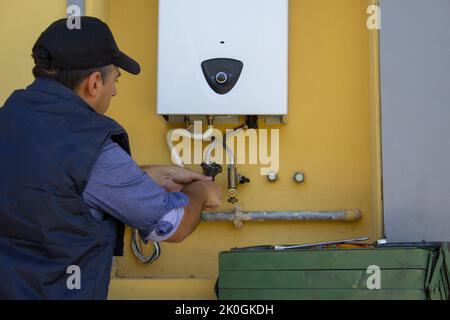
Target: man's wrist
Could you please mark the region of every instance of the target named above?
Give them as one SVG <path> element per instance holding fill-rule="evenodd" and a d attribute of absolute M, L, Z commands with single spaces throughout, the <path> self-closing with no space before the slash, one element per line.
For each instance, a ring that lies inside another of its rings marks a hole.
<path fill-rule="evenodd" d="M 202 205 L 206 203 L 207 197 L 207 196 L 204 185 L 200 182 L 196 181 L 198 182 L 193 182 L 185 186 L 181 191 L 182 192 L 186 194 L 191 198 L 193 197 L 201 201 Z"/>

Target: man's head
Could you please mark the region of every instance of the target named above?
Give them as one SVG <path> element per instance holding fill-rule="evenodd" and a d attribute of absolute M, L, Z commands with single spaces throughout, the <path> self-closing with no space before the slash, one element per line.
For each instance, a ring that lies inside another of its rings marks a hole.
<path fill-rule="evenodd" d="M 67 19 L 58 20 L 48 27 L 41 35 L 34 46 L 32 55 L 36 64 L 33 70 L 35 78 L 48 78 L 59 82 L 75 92 L 89 104 L 97 112 L 103 114 L 108 108 L 111 98 L 117 94 L 115 84 L 120 74 L 119 68 L 136 75 L 141 71 L 138 63 L 120 51 L 108 26 L 96 18 L 88 17 L 81 17 L 81 29 L 69 29 L 67 25 Z"/>
<path fill-rule="evenodd" d="M 82 70 L 52 70 L 44 69 L 36 65 L 33 69 L 33 75 L 37 78 L 45 78 L 54 80 L 64 85 L 73 91 L 89 104 L 96 112 L 103 114 L 107 111 L 112 97 L 117 94 L 116 83 L 121 74 L 118 67 L 111 65 L 97 68 Z"/>

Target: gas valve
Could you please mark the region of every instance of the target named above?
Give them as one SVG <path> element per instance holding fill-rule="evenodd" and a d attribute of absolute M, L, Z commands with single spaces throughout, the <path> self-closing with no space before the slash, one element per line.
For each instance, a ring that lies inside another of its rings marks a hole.
<path fill-rule="evenodd" d="M 237 193 L 237 186 L 238 182 L 240 184 L 248 183 L 251 181 L 247 177 L 237 174 L 237 169 L 235 165 L 231 163 L 228 167 L 228 202 L 232 203 L 233 204 L 239 201 L 236 197 Z"/>
<path fill-rule="evenodd" d="M 217 163 L 207 164 L 203 162 L 201 165 L 203 172 L 204 175 L 212 177 L 213 181 L 214 181 L 216 176 L 220 173 L 222 172 L 222 167 L 218 164 Z"/>

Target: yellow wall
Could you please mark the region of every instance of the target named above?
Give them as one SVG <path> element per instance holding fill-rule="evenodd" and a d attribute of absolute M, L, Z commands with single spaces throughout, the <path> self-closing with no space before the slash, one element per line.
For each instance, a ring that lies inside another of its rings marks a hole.
<path fill-rule="evenodd" d="M 107 22 L 109 21 L 110 3 L 111 0 L 85 0 L 85 15 L 88 16 L 93 16 L 97 17 L 102 20 L 102 21 Z"/>
<path fill-rule="evenodd" d="M 44 29 L 52 22 L 65 16 L 66 6 L 66 1 L 62 0 L 0 0 L 0 38 L 1 42 L 0 49 L 0 107 L 4 102 L 14 89 L 23 88 L 32 82 L 33 78 L 31 71 L 34 64 L 31 57 L 32 47 L 35 42 Z"/>
<path fill-rule="evenodd" d="M 193 235 L 181 244 L 162 244 L 162 255 L 154 265 L 138 264 L 130 251 L 129 230 L 127 232 L 125 257 L 117 259 L 116 279 L 112 281 L 110 298 L 214 298 L 212 287 L 217 276 L 217 253 L 232 247 L 265 244 L 301 243 L 340 239 L 368 235 L 371 242 L 382 236 L 381 211 L 378 75 L 377 33 L 366 28 L 366 9 L 371 0 L 290 0 L 289 71 L 289 123 L 284 126 L 271 126 L 280 129 L 280 181 L 270 185 L 260 174 L 258 166 L 239 166 L 239 171 L 252 179 L 251 183 L 238 188 L 238 197 L 243 210 L 334 210 L 348 208 L 359 208 L 363 215 L 362 221 L 354 223 L 330 222 L 248 222 L 239 231 L 230 223 L 202 223 Z M 157 0 L 117 0 L 94 2 L 90 0 L 86 3 L 87 14 L 99 16 L 108 21 L 119 45 L 123 50 L 140 62 L 143 72 L 136 77 L 124 73 L 118 86 L 119 94 L 113 101 L 109 114 L 123 125 L 129 132 L 134 157 L 139 164 L 169 164 L 170 160 L 165 141 L 165 134 L 169 127 L 156 113 Z M 9 76 L 1 79 L 13 79 L 6 86 L 0 85 L 0 103 L 13 88 L 22 87 L 29 81 L 31 41 L 53 16 L 40 10 L 38 16 L 28 15 L 27 27 L 13 32 L 24 36 L 23 41 L 14 38 L 6 32 L 4 27 L 0 29 L 1 40 L 6 36 L 12 45 L 6 52 L 1 49 L 0 58 L 9 57 L 20 68 L 17 77 L 12 64 L 5 67 Z M 1 10 L 0 26 L 12 26 L 19 7 L 31 1 L 11 1 L 0 0 L 1 6 L 9 9 L 8 14 Z M 304 171 L 308 180 L 302 185 L 294 184 L 291 177 L 296 170 Z M 62 10 L 60 1 L 54 0 L 55 17 Z M 225 190 L 226 183 L 224 174 L 217 180 Z M 122 277 L 133 278 L 147 277 L 156 280 L 127 280 Z M 232 210 L 227 202 L 219 211 Z"/>
<path fill-rule="evenodd" d="M 373 240 L 380 236 L 380 225 L 376 223 L 380 212 L 376 210 L 378 181 L 377 166 L 378 158 L 373 140 L 376 135 L 371 79 L 371 34 L 366 27 L 366 14 L 367 2 L 358 0 L 348 1 L 322 0 L 291 0 L 290 5 L 289 98 L 289 124 L 280 128 L 280 181 L 270 185 L 258 172 L 259 166 L 240 166 L 240 171 L 253 179 L 250 184 L 239 188 L 239 197 L 244 210 L 332 210 L 344 208 L 357 208 L 363 211 L 362 222 L 350 224 L 336 222 L 264 223 L 248 223 L 239 231 L 230 223 L 202 223 L 196 232 L 182 244 L 162 244 L 162 257 L 153 265 L 139 265 L 131 254 L 119 260 L 117 271 L 119 276 L 178 277 L 211 278 L 217 276 L 217 252 L 236 246 L 244 246 L 265 243 L 294 243 L 337 239 L 368 235 Z M 155 115 L 157 27 L 157 1 L 135 1 L 131 7 L 126 0 L 114 0 L 110 8 L 110 25 L 119 43 L 123 47 L 142 64 L 143 74 L 139 77 L 126 76 L 119 85 L 119 94 L 111 108 L 110 115 L 117 119 L 129 130 L 134 156 L 139 163 L 169 163 L 169 154 L 163 138 L 168 127 L 162 118 Z M 290 176 L 297 170 L 305 171 L 307 182 L 303 185 L 295 185 Z M 225 174 L 218 180 L 225 189 Z M 221 210 L 232 209 L 226 203 Z"/>

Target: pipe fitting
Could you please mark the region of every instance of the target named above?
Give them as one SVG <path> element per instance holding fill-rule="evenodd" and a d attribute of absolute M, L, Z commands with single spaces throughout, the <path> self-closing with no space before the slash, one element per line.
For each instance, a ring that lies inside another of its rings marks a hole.
<path fill-rule="evenodd" d="M 358 221 L 361 219 L 361 215 L 362 215 L 360 210 L 356 209 L 352 209 L 350 210 L 346 210 L 345 213 L 345 219 L 343 219 L 347 222 L 353 222 Z"/>
<path fill-rule="evenodd" d="M 274 171 L 270 171 L 267 175 L 266 177 L 269 182 L 274 182 L 278 180 L 278 174 Z"/>
<path fill-rule="evenodd" d="M 293 176 L 293 180 L 297 183 L 303 183 L 305 179 L 305 177 L 304 173 L 300 172 L 295 172 Z"/>

